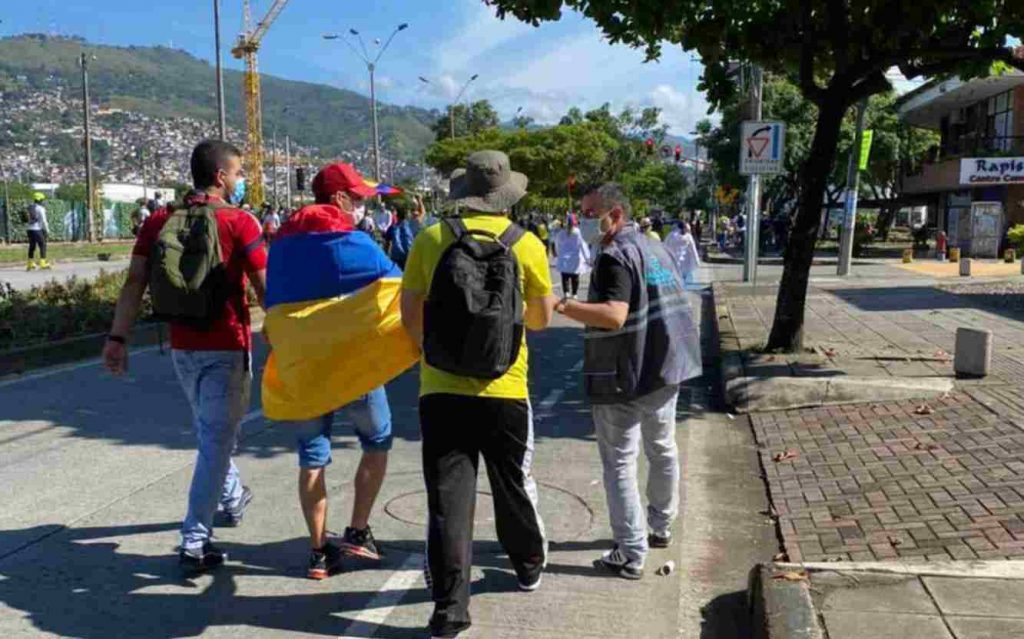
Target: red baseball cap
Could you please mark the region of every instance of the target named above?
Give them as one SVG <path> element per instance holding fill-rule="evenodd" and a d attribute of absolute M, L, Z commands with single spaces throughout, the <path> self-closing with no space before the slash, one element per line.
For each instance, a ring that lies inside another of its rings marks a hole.
<path fill-rule="evenodd" d="M 318 200 L 328 199 L 338 192 L 343 191 L 366 199 L 377 195 L 376 189 L 366 184 L 363 178 L 352 164 L 338 162 L 323 167 L 313 179 L 312 188 L 314 195 Z"/>

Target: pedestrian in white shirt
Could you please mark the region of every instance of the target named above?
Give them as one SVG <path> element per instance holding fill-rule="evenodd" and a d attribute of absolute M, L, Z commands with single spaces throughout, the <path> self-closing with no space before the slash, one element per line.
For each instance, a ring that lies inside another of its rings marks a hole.
<path fill-rule="evenodd" d="M 665 247 L 675 260 L 682 274 L 687 285 L 692 284 L 694 273 L 701 264 L 698 250 L 692 234 L 690 224 L 681 220 L 665 239 Z"/>
<path fill-rule="evenodd" d="M 563 296 L 567 298 L 576 299 L 578 295 L 580 274 L 584 273 L 588 267 L 591 258 L 589 246 L 581 234 L 575 215 L 570 215 L 567 220 L 566 227 L 557 234 L 556 241 L 557 264 L 562 277 Z"/>

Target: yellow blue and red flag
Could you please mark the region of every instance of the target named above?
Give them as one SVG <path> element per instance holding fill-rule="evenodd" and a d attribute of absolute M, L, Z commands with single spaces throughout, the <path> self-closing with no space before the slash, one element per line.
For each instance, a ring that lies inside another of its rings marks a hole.
<path fill-rule="evenodd" d="M 401 374 L 417 362 L 420 351 L 401 324 L 400 307 L 401 272 L 367 233 L 351 230 L 351 222 L 332 206 L 316 206 L 304 208 L 290 218 L 271 247 L 267 276 L 265 332 L 273 348 L 262 377 L 263 414 L 273 420 L 301 420 L 315 418 L 350 402 Z"/>

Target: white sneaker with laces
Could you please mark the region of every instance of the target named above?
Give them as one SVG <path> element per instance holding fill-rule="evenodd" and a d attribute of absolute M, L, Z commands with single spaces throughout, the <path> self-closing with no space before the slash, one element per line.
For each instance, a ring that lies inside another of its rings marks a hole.
<path fill-rule="evenodd" d="M 617 544 L 609 551 L 605 552 L 598 561 L 604 568 L 614 573 L 623 578 L 631 580 L 638 580 L 642 578 L 643 574 L 643 563 L 628 559 Z"/>

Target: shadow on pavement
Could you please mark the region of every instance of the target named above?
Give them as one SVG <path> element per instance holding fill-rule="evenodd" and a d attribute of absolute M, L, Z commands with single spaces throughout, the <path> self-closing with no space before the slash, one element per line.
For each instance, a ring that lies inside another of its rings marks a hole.
<path fill-rule="evenodd" d="M 157 524 L 70 529 L 63 532 L 62 537 L 0 561 L 0 603 L 24 613 L 38 631 L 87 639 L 108 639 L 112 637 L 145 637 L 158 639 L 201 635 L 212 627 L 227 626 L 332 636 L 348 636 L 402 639 L 423 636 L 423 629 L 388 626 L 368 626 L 355 621 L 355 616 L 371 607 L 375 598 L 389 592 L 376 590 L 340 591 L 344 573 L 318 585 L 316 594 L 251 595 L 239 592 L 238 577 L 303 580 L 308 541 L 298 538 L 255 546 L 224 544 L 233 561 L 199 581 L 186 580 L 179 572 L 175 555 L 147 556 L 119 551 L 124 537 L 177 529 L 178 522 Z M 506 560 L 478 552 L 485 576 L 472 584 L 474 594 L 510 592 L 518 589 Z M 360 564 L 348 572 L 376 570 L 388 576 L 408 558 L 405 553 L 391 553 L 380 565 Z M 399 605 L 413 605 L 430 601 L 421 582 L 402 594 Z M 6 531 L 0 534 L 23 534 L 27 531 Z"/>
<path fill-rule="evenodd" d="M 743 639 L 752 636 L 751 619 L 748 602 L 748 596 L 746 591 L 738 591 L 717 596 L 704 606 L 701 610 L 702 618 L 700 639 Z"/>

